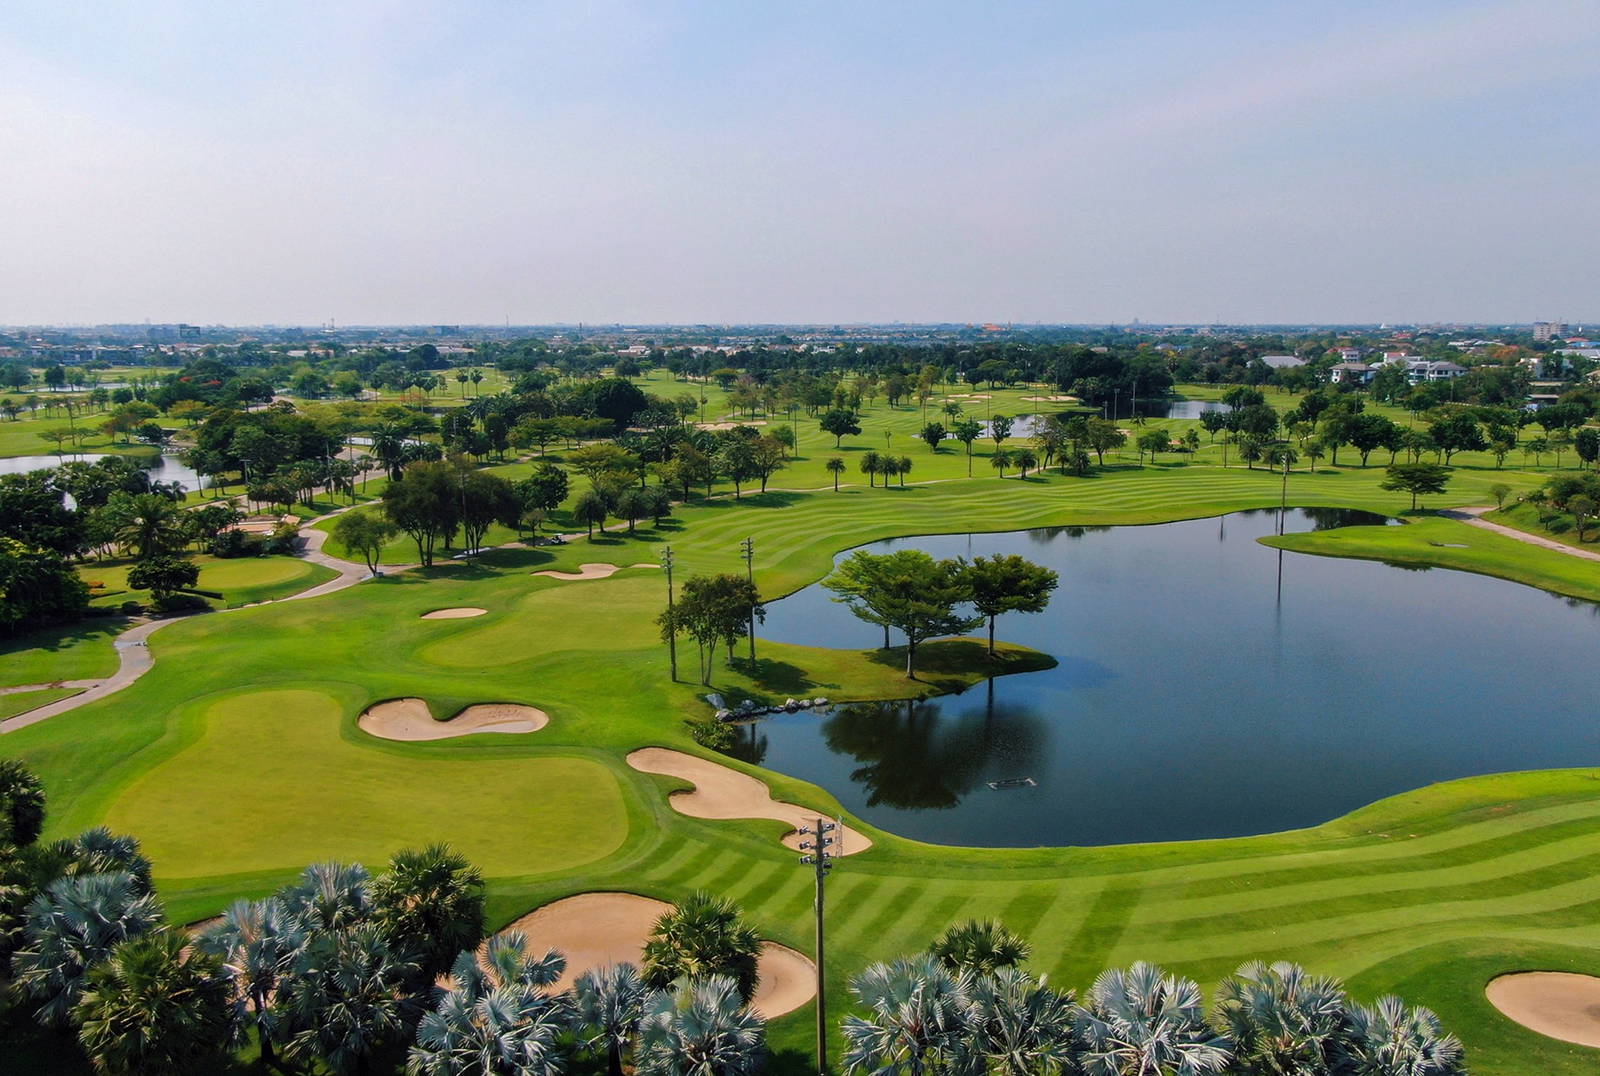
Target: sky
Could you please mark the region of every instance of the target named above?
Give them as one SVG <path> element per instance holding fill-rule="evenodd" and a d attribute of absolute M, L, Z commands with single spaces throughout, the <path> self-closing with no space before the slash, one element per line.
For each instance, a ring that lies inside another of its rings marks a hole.
<path fill-rule="evenodd" d="M 1596 273 L 1600 233 L 1600 4 L 1592 0 L 1206 0 L 779 3 L 472 2 L 123 2 L 7 0 L 0 8 L 0 323 L 387 324 L 1009 322 L 1503 322 L 1600 320 Z"/>

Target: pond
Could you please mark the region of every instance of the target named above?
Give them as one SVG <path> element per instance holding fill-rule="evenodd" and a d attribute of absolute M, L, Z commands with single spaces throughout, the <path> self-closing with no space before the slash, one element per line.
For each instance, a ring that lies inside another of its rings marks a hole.
<path fill-rule="evenodd" d="M 763 765 L 825 786 L 851 811 L 893 832 L 932 843 L 1000 846 L 1087 845 L 1247 835 L 1315 825 L 1379 799 L 1436 781 L 1489 772 L 1600 764 L 1600 741 L 1591 668 L 1600 630 L 1597 607 L 1481 575 L 1280 553 L 1255 541 L 1277 531 L 1278 512 L 1267 511 L 1161 525 L 921 537 L 873 544 L 871 552 L 915 547 L 941 557 L 1015 552 L 1056 569 L 1062 582 L 1045 613 L 1001 617 L 996 637 L 1047 651 L 1060 662 L 1053 670 L 989 680 L 961 694 L 922 702 L 857 705 L 769 718 L 742 728 L 742 752 Z M 770 606 L 763 636 L 806 645 L 866 648 L 881 645 L 881 629 L 862 623 L 815 584 Z M 1291 511 L 1284 522 L 1289 531 L 1382 520 L 1336 510 Z"/>
<path fill-rule="evenodd" d="M 207 484 L 175 454 L 165 453 L 158 456 L 131 456 L 130 458 L 144 466 L 152 481 L 169 482 L 181 482 L 186 493 L 205 488 Z M 35 470 L 52 469 L 65 461 L 91 462 L 107 457 L 102 453 L 69 453 L 61 457 L 55 455 L 23 456 L 0 458 L 0 474 L 20 474 Z"/>

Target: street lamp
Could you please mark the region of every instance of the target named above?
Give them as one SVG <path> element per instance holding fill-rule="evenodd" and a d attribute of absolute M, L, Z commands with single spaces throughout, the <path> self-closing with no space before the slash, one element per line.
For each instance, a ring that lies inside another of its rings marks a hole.
<path fill-rule="evenodd" d="M 671 679 L 676 683 L 678 676 L 675 647 L 676 627 L 673 615 L 674 604 L 673 581 L 674 558 L 670 546 L 664 546 L 660 556 L 662 566 L 665 571 L 668 590 L 668 636 L 671 673 Z"/>
<path fill-rule="evenodd" d="M 754 546 L 753 537 L 748 537 L 740 542 L 740 549 L 747 566 L 747 578 L 753 589 L 753 566 Z M 754 675 L 756 658 L 755 653 L 755 605 L 751 604 L 748 615 L 749 655 L 752 676 Z"/>
<path fill-rule="evenodd" d="M 813 826 L 799 828 L 797 832 L 802 838 L 799 847 L 804 853 L 799 860 L 802 865 L 813 866 L 815 875 L 815 941 L 816 963 L 816 1044 L 818 1072 L 823 1076 L 827 1074 L 827 1041 L 825 981 L 824 921 L 825 879 L 838 852 L 832 850 L 839 845 L 840 837 L 828 836 L 839 827 L 819 816 Z"/>

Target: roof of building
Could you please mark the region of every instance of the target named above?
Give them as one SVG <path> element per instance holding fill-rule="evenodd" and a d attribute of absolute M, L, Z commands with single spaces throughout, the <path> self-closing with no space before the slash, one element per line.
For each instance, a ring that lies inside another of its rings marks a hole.
<path fill-rule="evenodd" d="M 1306 360 L 1293 355 L 1263 355 L 1260 360 L 1271 368 L 1277 369 L 1292 368 L 1306 365 Z"/>

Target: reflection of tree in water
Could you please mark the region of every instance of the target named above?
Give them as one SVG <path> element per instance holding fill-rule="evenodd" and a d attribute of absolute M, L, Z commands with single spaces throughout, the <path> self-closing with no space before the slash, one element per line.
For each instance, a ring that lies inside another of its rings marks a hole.
<path fill-rule="evenodd" d="M 991 765 L 1003 759 L 1025 765 L 1038 756 L 1044 729 L 1030 709 L 994 703 L 991 680 L 987 704 L 961 714 L 944 713 L 940 702 L 913 700 L 853 704 L 836 710 L 823 724 L 823 738 L 831 751 L 847 755 L 864 764 L 851 772 L 851 778 L 868 792 L 868 805 L 904 809 L 953 808 L 984 779 Z"/>
<path fill-rule="evenodd" d="M 1313 531 L 1320 531 L 1352 526 L 1378 526 L 1388 522 L 1388 517 L 1380 514 L 1357 509 L 1341 508 L 1302 508 L 1297 510 L 1311 522 Z"/>
<path fill-rule="evenodd" d="M 1071 539 L 1080 539 L 1091 533 L 1110 531 L 1111 526 L 1088 526 L 1062 526 L 1035 528 L 1026 532 L 1031 543 L 1039 545 L 1050 545 L 1056 538 L 1063 537 Z"/>
<path fill-rule="evenodd" d="M 760 722 L 751 721 L 732 724 L 736 738 L 734 743 L 725 753 L 737 759 L 755 765 L 761 765 L 764 761 L 768 748 L 768 738 L 760 729 Z"/>

